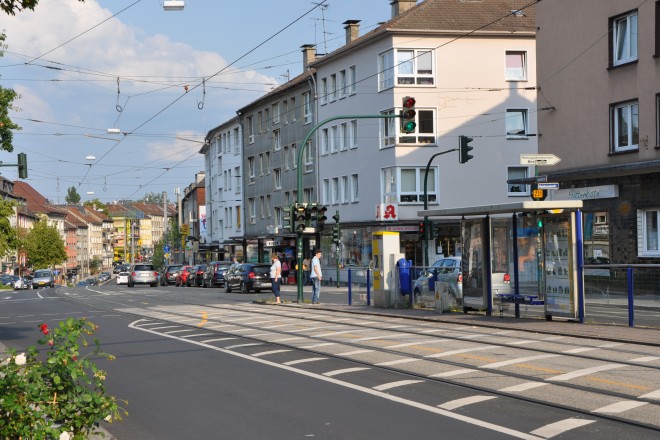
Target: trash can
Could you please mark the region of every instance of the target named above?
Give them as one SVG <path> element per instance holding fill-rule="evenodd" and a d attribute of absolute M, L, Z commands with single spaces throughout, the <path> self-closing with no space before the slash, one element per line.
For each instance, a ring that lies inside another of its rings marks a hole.
<path fill-rule="evenodd" d="M 435 268 L 431 271 L 429 271 L 430 275 L 428 279 L 428 288 L 430 292 L 435 292 L 435 284 L 437 280 L 437 269 Z"/>
<path fill-rule="evenodd" d="M 403 295 L 407 295 L 411 293 L 411 284 L 410 269 L 412 265 L 412 260 L 406 261 L 403 257 L 397 262 L 399 277 L 400 293 Z"/>

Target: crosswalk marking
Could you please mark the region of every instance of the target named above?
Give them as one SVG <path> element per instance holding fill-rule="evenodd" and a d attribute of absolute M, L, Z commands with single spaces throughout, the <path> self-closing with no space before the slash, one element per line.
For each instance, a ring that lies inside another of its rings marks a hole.
<path fill-rule="evenodd" d="M 286 362 L 283 363 L 283 365 L 288 365 L 286 366 L 294 365 L 302 363 L 314 362 L 328 359 L 325 357 L 313 357 L 315 358 L 310 358 L 302 359 Z"/>
<path fill-rule="evenodd" d="M 373 365 L 380 366 L 389 366 L 418 361 L 421 359 L 411 358 L 403 358 L 405 359 L 401 359 L 383 362 L 375 364 Z"/>
<path fill-rule="evenodd" d="M 359 350 L 355 350 L 347 352 L 341 353 L 339 353 L 335 356 L 350 356 L 358 354 L 369 353 L 375 351 L 373 350 L 365 349 L 361 349 Z"/>
<path fill-rule="evenodd" d="M 208 343 L 222 341 L 237 339 L 238 338 L 232 337 L 220 337 L 222 338 L 217 338 L 200 341 L 203 343 Z"/>
<path fill-rule="evenodd" d="M 527 382 L 517 385 L 506 387 L 497 391 L 504 392 L 520 392 L 539 387 L 549 385 L 548 383 L 537 382 L 531 381 L 533 382 Z"/>
<path fill-rule="evenodd" d="M 633 409 L 640 406 L 647 405 L 649 402 L 643 402 L 627 400 L 616 402 L 616 403 L 599 408 L 590 412 L 595 413 L 619 413 Z"/>
<path fill-rule="evenodd" d="M 594 373 L 623 367 L 625 365 L 621 364 L 609 363 L 611 364 L 605 364 L 598 366 L 577 370 L 572 372 L 559 375 L 548 378 L 545 380 L 552 381 L 563 381 L 572 379 Z"/>
<path fill-rule="evenodd" d="M 578 419 L 570 418 L 546 425 L 531 432 L 531 434 L 539 436 L 548 439 L 563 433 L 595 422 L 597 420 Z"/>
<path fill-rule="evenodd" d="M 428 377 L 432 378 L 436 377 L 440 378 L 445 377 L 450 377 L 471 373 L 477 371 L 477 370 L 466 368 L 462 369 L 460 369 L 429 375 Z"/>
<path fill-rule="evenodd" d="M 435 354 L 424 356 L 426 358 L 437 358 L 451 356 L 457 354 L 467 353 L 469 352 L 489 350 L 499 348 L 499 346 L 491 345 L 485 345 L 485 346 L 454 350 Z"/>
<path fill-rule="evenodd" d="M 379 391 L 382 391 L 398 387 L 400 387 L 412 384 L 424 382 L 423 380 L 400 380 L 402 381 L 397 381 L 383 384 L 376 386 L 372 388 Z"/>
<path fill-rule="evenodd" d="M 448 410 L 452 410 L 468 405 L 478 403 L 496 398 L 496 396 L 476 395 L 477 396 L 472 396 L 458 399 L 447 402 L 437 406 L 440 408 Z"/>
<path fill-rule="evenodd" d="M 531 356 L 520 358 L 511 359 L 504 361 L 487 364 L 480 367 L 480 368 L 493 369 L 499 368 L 504 366 L 536 360 L 561 356 L 557 354 L 545 354 L 539 355 Z"/>
<path fill-rule="evenodd" d="M 243 344 L 240 344 L 223 347 L 224 349 L 229 350 L 233 349 L 238 348 L 253 346 L 264 345 L 261 343 L 247 343 Z"/>
<path fill-rule="evenodd" d="M 392 345 L 384 347 L 386 349 L 391 349 L 407 347 L 411 346 L 424 345 L 439 343 L 449 341 L 448 339 L 431 339 L 427 340 L 421 340 L 413 342 L 410 342 Z"/>
<path fill-rule="evenodd" d="M 205 336 L 211 335 L 214 333 L 208 332 L 206 333 L 196 333 L 196 334 L 181 336 L 184 338 L 189 338 Z"/>
<path fill-rule="evenodd" d="M 355 367 L 351 368 L 348 368 L 330 371 L 322 374 L 325 376 L 331 377 L 333 376 L 355 372 L 367 370 L 369 370 L 369 368 L 365 367 Z"/>
<path fill-rule="evenodd" d="M 645 356 L 639 358 L 631 359 L 630 362 L 634 362 L 645 363 L 654 361 L 660 359 L 660 357 L 654 356 Z"/>
<path fill-rule="evenodd" d="M 600 347 L 580 347 L 576 348 L 563 351 L 562 352 L 562 353 L 569 354 L 574 354 L 581 353 L 598 349 Z"/>
<path fill-rule="evenodd" d="M 277 350 L 273 350 L 257 353 L 256 353 L 251 356 L 258 357 L 264 356 L 268 355 L 281 353 L 293 351 L 289 349 L 279 349 Z"/>
<path fill-rule="evenodd" d="M 640 398 L 652 399 L 656 399 L 660 400 L 660 390 L 657 390 L 650 393 L 645 394 L 641 396 L 638 397 Z"/>

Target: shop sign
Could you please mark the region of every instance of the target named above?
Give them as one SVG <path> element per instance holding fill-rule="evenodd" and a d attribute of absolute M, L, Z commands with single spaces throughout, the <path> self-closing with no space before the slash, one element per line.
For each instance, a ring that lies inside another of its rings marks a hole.
<path fill-rule="evenodd" d="M 615 198 L 619 197 L 619 190 L 618 185 L 604 185 L 602 186 L 598 186 L 566 189 L 556 190 L 554 193 L 554 200 L 587 200 L 609 198 Z"/>
<path fill-rule="evenodd" d="M 398 221 L 398 204 L 392 203 L 387 204 L 376 204 L 376 221 Z"/>
<path fill-rule="evenodd" d="M 418 232 L 419 228 L 418 226 L 386 226 L 383 231 L 392 232 Z"/>

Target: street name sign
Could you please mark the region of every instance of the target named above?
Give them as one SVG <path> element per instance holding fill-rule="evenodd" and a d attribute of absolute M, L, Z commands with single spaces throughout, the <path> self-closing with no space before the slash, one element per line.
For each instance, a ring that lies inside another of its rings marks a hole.
<path fill-rule="evenodd" d="M 560 162 L 561 158 L 553 154 L 520 154 L 520 165 L 526 165 L 549 166 L 554 165 Z"/>
<path fill-rule="evenodd" d="M 558 190 L 559 188 L 559 183 L 557 182 L 540 182 L 537 184 L 537 188 L 541 190 Z"/>

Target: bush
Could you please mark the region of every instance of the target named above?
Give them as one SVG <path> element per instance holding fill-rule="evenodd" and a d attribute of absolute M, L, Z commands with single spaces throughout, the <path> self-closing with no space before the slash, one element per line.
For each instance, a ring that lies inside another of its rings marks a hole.
<path fill-rule="evenodd" d="M 106 373 L 98 369 L 90 358 L 96 356 L 112 360 L 113 356 L 101 351 L 99 341 L 94 337 L 95 348 L 85 355 L 80 354 L 79 347 L 88 345 L 86 336 L 92 335 L 98 327 L 85 319 L 68 318 L 51 331 L 45 323 L 38 326 L 44 336 L 37 343 L 48 348 L 45 361 L 39 360 L 40 354 L 35 346 L 30 346 L 25 353 L 18 354 L 14 349 L 8 349 L 7 356 L 0 364 L 0 439 L 86 439 L 92 434 L 98 433 L 96 428 L 100 420 L 111 422 L 128 413 L 119 406 L 117 399 L 106 395 L 104 384 Z"/>

